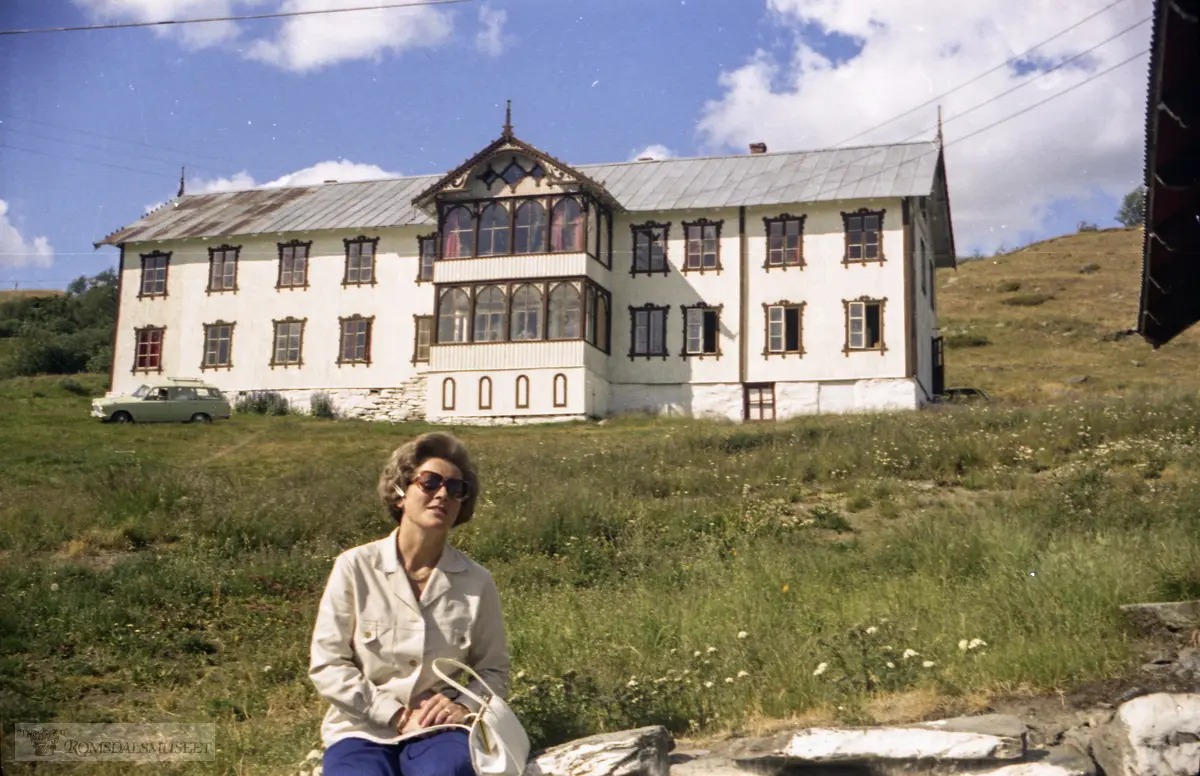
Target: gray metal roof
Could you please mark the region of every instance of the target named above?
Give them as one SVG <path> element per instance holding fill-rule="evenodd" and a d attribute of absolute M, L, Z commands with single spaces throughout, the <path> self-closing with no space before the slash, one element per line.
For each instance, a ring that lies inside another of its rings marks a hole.
<path fill-rule="evenodd" d="M 924 142 L 854 148 L 574 166 L 600 184 L 628 211 L 660 211 L 762 205 L 778 205 L 828 201 L 929 195 L 933 188 L 938 156 L 938 145 Z M 227 236 L 340 229 L 353 230 L 416 225 L 432 226 L 436 219 L 413 205 L 414 197 L 440 180 L 441 174 L 380 180 L 182 196 L 101 240 L 96 245 L 188 238 L 219 238 Z"/>

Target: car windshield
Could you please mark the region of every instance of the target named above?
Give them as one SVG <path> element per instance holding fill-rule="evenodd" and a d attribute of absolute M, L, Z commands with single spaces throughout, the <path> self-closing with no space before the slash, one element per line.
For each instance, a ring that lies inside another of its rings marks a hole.
<path fill-rule="evenodd" d="M 136 398 L 140 398 L 144 397 L 149 390 L 149 386 L 143 384 L 136 389 L 131 395 Z"/>

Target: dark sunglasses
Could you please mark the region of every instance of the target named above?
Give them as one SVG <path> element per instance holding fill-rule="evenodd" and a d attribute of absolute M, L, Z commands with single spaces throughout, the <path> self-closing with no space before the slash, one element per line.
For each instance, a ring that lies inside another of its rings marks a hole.
<path fill-rule="evenodd" d="M 425 493 L 431 495 L 435 494 L 445 485 L 448 497 L 459 502 L 465 500 L 469 494 L 469 486 L 464 480 L 457 478 L 445 478 L 434 472 L 427 471 L 417 475 L 409 482 L 417 484 Z"/>

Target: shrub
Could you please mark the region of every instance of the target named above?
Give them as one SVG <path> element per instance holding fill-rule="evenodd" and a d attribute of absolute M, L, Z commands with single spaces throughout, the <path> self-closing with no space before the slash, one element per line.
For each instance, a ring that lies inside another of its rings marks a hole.
<path fill-rule="evenodd" d="M 1098 231 L 1097 225 L 1093 223 L 1085 221 L 1080 221 L 1077 226 L 1077 232 L 1094 232 Z"/>
<path fill-rule="evenodd" d="M 291 410 L 290 404 L 286 398 L 276 391 L 251 391 L 239 397 L 235 405 L 236 411 L 255 414 L 278 416 L 287 415 Z"/>
<path fill-rule="evenodd" d="M 1022 282 L 1014 280 L 1002 281 L 997 287 L 997 290 L 1002 293 L 1011 293 L 1020 290 Z"/>
<path fill-rule="evenodd" d="M 955 348 L 978 347 L 986 346 L 991 344 L 990 339 L 985 335 L 973 332 L 960 332 L 945 336 L 944 341 L 945 347 Z"/>
<path fill-rule="evenodd" d="M 1015 295 L 1002 300 L 1002 303 L 1011 306 L 1039 306 L 1055 298 L 1051 295 L 1038 293 L 1028 293 Z"/>
<path fill-rule="evenodd" d="M 318 418 L 331 419 L 336 419 L 337 415 L 332 399 L 328 393 L 323 391 L 311 393 L 310 400 L 310 409 L 313 416 Z"/>

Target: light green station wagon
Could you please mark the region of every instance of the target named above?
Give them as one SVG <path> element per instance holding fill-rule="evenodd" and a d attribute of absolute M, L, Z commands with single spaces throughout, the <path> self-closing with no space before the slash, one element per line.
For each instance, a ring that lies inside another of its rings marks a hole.
<path fill-rule="evenodd" d="M 183 422 L 208 423 L 215 419 L 229 419 L 233 408 L 218 388 L 198 379 L 188 378 L 159 378 L 142 385 L 132 393 L 108 398 L 93 399 L 91 415 L 107 422 L 123 423 L 138 422 Z"/>

